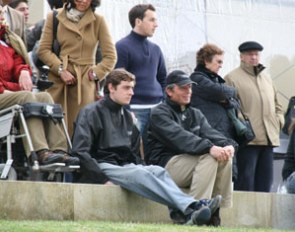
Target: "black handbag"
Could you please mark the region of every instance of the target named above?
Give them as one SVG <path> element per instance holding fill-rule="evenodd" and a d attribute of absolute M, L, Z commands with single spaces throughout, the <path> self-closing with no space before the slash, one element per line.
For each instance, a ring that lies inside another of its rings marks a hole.
<path fill-rule="evenodd" d="M 282 130 L 285 134 L 290 135 L 292 131 L 295 127 L 295 96 L 292 96 L 289 101 L 287 110 L 284 117 L 285 117 L 285 123 L 282 129 Z"/>
<path fill-rule="evenodd" d="M 246 115 L 240 110 L 240 111 L 242 118 L 243 119 L 239 119 L 240 123 L 241 123 L 244 125 L 245 129 L 242 133 L 236 133 L 235 141 L 236 139 L 236 141 L 239 145 L 241 147 L 245 146 L 255 138 L 255 134 L 250 121 Z M 235 129 L 239 129 L 241 128 L 237 128 Z"/>

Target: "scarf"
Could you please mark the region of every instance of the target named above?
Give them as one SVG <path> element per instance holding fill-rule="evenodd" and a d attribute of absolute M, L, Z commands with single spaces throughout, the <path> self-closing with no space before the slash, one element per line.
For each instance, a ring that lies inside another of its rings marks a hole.
<path fill-rule="evenodd" d="M 78 23 L 83 16 L 84 16 L 85 12 L 81 12 L 74 8 L 72 8 L 68 11 L 67 11 L 66 15 L 69 20 L 75 23 Z"/>

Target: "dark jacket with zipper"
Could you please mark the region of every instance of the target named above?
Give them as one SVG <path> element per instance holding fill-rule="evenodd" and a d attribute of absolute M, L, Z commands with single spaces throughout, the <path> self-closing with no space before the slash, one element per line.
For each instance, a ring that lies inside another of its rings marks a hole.
<path fill-rule="evenodd" d="M 97 164 L 98 163 L 106 162 L 117 165 L 122 165 L 130 163 L 140 163 L 139 148 L 139 143 L 140 139 L 138 131 L 134 125 L 132 117 L 130 113 L 120 105 L 111 100 L 107 94 L 101 101 L 90 104 L 83 108 L 80 112 L 75 123 L 75 128 L 73 138 L 73 143 L 72 154 L 80 159 L 81 172 L 83 181 L 79 182 L 96 183 L 103 183 L 107 181 L 107 177 L 103 174 Z"/>
<path fill-rule="evenodd" d="M 201 112 L 202 111 L 187 105 L 183 111 L 180 106 L 171 101 L 168 97 L 165 102 L 152 109 L 148 134 L 148 141 L 147 154 L 145 154 L 145 161 L 149 164 L 161 165 L 163 168 L 173 156 L 181 154 L 202 155 L 209 153 L 210 148 L 214 145 L 221 146 L 232 145 L 236 146 L 235 141 L 227 138 L 219 132 L 211 127 L 204 116 Z"/>

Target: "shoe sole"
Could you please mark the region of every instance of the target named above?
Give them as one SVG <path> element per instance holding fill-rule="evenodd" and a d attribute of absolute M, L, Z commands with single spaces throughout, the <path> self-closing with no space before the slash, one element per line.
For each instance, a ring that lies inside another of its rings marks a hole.
<path fill-rule="evenodd" d="M 220 195 L 218 195 L 213 198 L 211 200 L 210 204 L 207 206 L 210 208 L 211 212 L 212 215 L 220 206 L 222 200 L 222 196 Z"/>
<path fill-rule="evenodd" d="M 211 217 L 211 211 L 208 206 L 204 206 L 200 208 L 200 209 L 193 212 L 191 218 L 186 224 L 191 225 L 204 225 L 209 222 L 209 221 Z"/>

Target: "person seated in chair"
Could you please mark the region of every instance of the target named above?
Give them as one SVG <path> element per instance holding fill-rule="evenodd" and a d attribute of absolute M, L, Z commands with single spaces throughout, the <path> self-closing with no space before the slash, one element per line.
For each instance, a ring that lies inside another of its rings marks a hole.
<path fill-rule="evenodd" d="M 28 55 L 24 44 L 21 38 L 9 30 L 5 22 L 3 15 L 2 1 L 0 0 L 0 51 L 1 55 L 0 64 L 0 108 L 1 110 L 17 104 L 21 105 L 26 103 L 39 102 L 51 104 L 54 103 L 50 95 L 46 92 L 34 93 L 31 91 L 33 86 L 31 76 L 32 72 L 29 63 Z M 41 118 L 33 117 L 26 119 L 27 126 L 31 137 L 34 150 L 37 152 L 37 157 L 40 164 L 49 164 L 57 162 L 63 162 L 69 165 L 75 165 L 79 163 L 79 159 L 75 157 L 72 157 L 67 154 L 67 142 L 65 134 L 60 125 L 56 124 L 50 119 L 46 120 Z M 29 158 L 30 152 L 26 148 L 26 153 Z M 24 139 L 24 146 L 27 148 L 26 139 Z"/>

